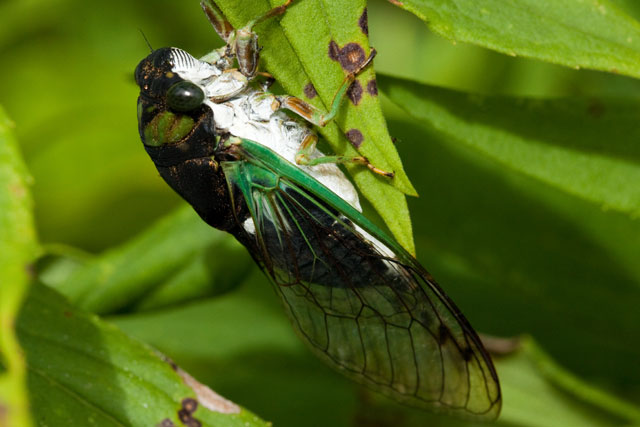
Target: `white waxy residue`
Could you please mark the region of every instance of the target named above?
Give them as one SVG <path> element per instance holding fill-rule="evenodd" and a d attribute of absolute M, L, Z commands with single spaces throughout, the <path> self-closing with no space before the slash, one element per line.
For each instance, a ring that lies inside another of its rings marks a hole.
<path fill-rule="evenodd" d="M 206 95 L 205 103 L 213 112 L 216 128 L 220 132 L 227 132 L 235 136 L 256 142 L 272 150 L 297 167 L 303 170 L 359 211 L 362 211 L 355 188 L 336 164 L 328 163 L 310 166 L 296 164 L 295 158 L 305 137 L 314 132 L 311 128 L 300 121 L 293 119 L 279 109 L 279 104 L 275 95 L 254 88 L 248 85 L 246 78 L 234 71 L 223 72 L 213 65 L 196 59 L 187 53 L 178 49 L 173 49 L 174 66 L 172 70 L 182 78 L 200 86 Z M 360 227 L 355 225 L 355 231 L 368 241 L 384 256 L 394 258 L 394 253 L 385 245 Z M 243 224 L 243 228 L 250 234 L 256 234 L 254 219 L 248 218 Z M 317 149 L 309 155 L 312 159 L 325 156 Z"/>

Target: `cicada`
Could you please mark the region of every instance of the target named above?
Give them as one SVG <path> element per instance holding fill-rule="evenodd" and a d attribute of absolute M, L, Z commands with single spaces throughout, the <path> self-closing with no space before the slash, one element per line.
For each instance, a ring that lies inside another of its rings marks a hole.
<path fill-rule="evenodd" d="M 357 192 L 336 163 L 357 162 L 382 175 L 391 175 L 372 166 L 365 157 L 326 156 L 315 148 L 318 138 L 311 125 L 324 126 L 337 112 L 340 101 L 359 70 L 367 66 L 373 55 L 363 61 L 357 69 L 346 75 L 328 114 L 297 98 L 272 94 L 258 76 L 258 42 L 253 27 L 256 23 L 284 12 L 291 0 L 239 29 L 234 29 L 216 5 L 206 0 L 201 5 L 226 45 L 199 59 L 178 48 L 158 48 L 139 63 L 134 74 L 141 91 L 138 102 L 139 131 L 144 146 L 164 180 L 211 226 L 229 233 L 242 243 L 270 280 L 299 336 L 317 356 L 350 378 L 406 404 L 438 412 L 494 420 L 501 408 L 501 394 L 497 375 L 487 351 L 465 317 L 424 268 L 396 242 L 362 215 Z"/>

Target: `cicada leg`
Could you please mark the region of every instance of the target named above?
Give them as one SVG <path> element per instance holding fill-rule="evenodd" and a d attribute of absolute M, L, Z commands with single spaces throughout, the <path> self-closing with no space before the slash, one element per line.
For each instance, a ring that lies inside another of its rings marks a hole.
<path fill-rule="evenodd" d="M 227 59 L 228 64 L 225 69 L 230 68 L 233 57 L 237 59 L 239 71 L 246 76 L 248 80 L 252 80 L 258 73 L 259 54 L 258 39 L 257 34 L 253 31 L 253 27 L 267 19 L 283 14 L 294 0 L 288 0 L 281 5 L 270 10 L 263 15 L 249 22 L 241 28 L 236 30 L 226 18 L 222 12 L 212 0 L 202 0 L 201 5 L 205 13 L 215 30 L 226 43 L 226 47 L 213 51 L 202 59 L 217 63 L 221 60 Z"/>
<path fill-rule="evenodd" d="M 202 0 L 200 4 L 205 14 L 209 20 L 217 34 L 225 41 L 226 45 L 220 48 L 216 49 L 202 57 L 201 60 L 214 64 L 224 70 L 231 69 L 235 55 L 233 47 L 235 45 L 236 31 L 215 3 L 211 0 Z"/>
<path fill-rule="evenodd" d="M 368 168 L 373 172 L 382 176 L 393 178 L 395 173 L 385 171 L 375 167 L 370 163 L 366 157 L 362 156 L 351 157 L 347 156 L 326 156 L 315 158 L 311 158 L 311 154 L 315 152 L 318 136 L 314 134 L 308 134 L 300 145 L 300 148 L 296 155 L 295 160 L 297 164 L 310 166 L 327 163 L 353 163 L 365 165 Z"/>
<path fill-rule="evenodd" d="M 286 95 L 277 97 L 281 107 L 287 109 L 295 113 L 311 123 L 318 126 L 323 127 L 333 119 L 337 114 L 348 89 L 359 73 L 369 65 L 377 53 L 373 48 L 368 58 L 354 71 L 346 75 L 341 85 L 335 94 L 332 101 L 331 107 L 329 112 L 325 112 L 299 98 Z"/>
<path fill-rule="evenodd" d="M 251 21 L 236 32 L 235 51 L 240 71 L 250 80 L 256 75 L 258 66 L 259 58 L 258 36 L 253 30 L 254 26 L 268 19 L 284 14 L 287 8 L 292 4 L 294 0 L 287 0 L 281 5 L 271 9 L 263 15 Z"/>
<path fill-rule="evenodd" d="M 281 108 L 288 109 L 313 124 L 323 127 L 333 119 L 337 114 L 348 89 L 355 79 L 358 74 L 370 63 L 377 53 L 373 48 L 368 58 L 353 72 L 348 74 L 333 98 L 330 111 L 325 112 L 314 106 L 296 97 L 290 96 L 277 96 Z M 317 158 L 311 158 L 311 155 L 315 150 L 318 138 L 315 134 L 310 134 L 305 137 L 295 158 L 297 164 L 311 166 L 324 163 L 353 163 L 362 164 L 368 167 L 374 173 L 387 177 L 392 178 L 395 173 L 382 170 L 372 165 L 366 157 L 362 156 L 351 157 L 347 156 L 325 156 Z"/>
<path fill-rule="evenodd" d="M 212 0 L 202 0 L 200 4 L 205 14 L 211 23 L 218 35 L 228 44 L 235 30 L 231 24 L 224 15 L 222 11 L 218 7 Z"/>

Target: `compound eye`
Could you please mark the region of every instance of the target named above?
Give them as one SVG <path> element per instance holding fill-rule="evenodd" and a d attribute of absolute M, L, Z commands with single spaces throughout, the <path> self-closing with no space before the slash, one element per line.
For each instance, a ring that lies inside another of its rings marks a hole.
<path fill-rule="evenodd" d="M 187 112 L 198 108 L 202 103 L 204 99 L 204 93 L 200 87 L 193 83 L 188 81 L 181 81 L 173 85 L 168 89 L 166 97 L 168 106 L 173 110 L 180 112 Z"/>

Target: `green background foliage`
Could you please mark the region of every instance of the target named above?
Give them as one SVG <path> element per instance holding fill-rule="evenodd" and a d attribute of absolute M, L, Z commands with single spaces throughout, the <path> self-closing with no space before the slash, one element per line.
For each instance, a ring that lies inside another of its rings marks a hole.
<path fill-rule="evenodd" d="M 293 333 L 269 284 L 237 242 L 203 224 L 163 183 L 141 145 L 137 131 L 133 68 L 149 52 L 137 29 L 142 29 L 154 47 L 178 46 L 198 56 L 221 44 L 195 2 L 114 0 L 104 7 L 75 0 L 11 0 L 0 3 L 0 103 L 7 112 L 0 119 L 0 425 L 80 425 L 146 425 L 167 417 L 175 421 L 182 398 L 195 395 L 152 346 L 206 385 L 275 425 L 468 425 L 401 407 L 355 386 L 314 359 Z M 406 173 L 419 198 L 407 198 L 413 221 L 409 223 L 401 193 L 380 180 L 372 180 L 372 205 L 406 246 L 411 246 L 411 224 L 419 261 L 435 276 L 480 332 L 503 337 L 521 337 L 519 350 L 495 359 L 505 395 L 500 425 L 537 426 L 627 425 L 640 423 L 640 309 L 640 207 L 638 121 L 640 115 L 638 71 L 640 6 L 634 0 L 575 0 L 497 1 L 409 0 L 400 7 L 374 0 L 368 6 L 370 44 L 378 50 L 375 65 L 384 115 Z M 221 415 L 200 406 L 195 415 L 207 425 L 262 425 L 262 421 L 244 409 L 239 415 Z M 316 11 L 328 8 L 338 17 L 346 0 L 298 0 Z M 298 75 L 280 68 L 282 87 L 295 94 Z M 284 34 L 305 33 L 304 20 L 283 21 Z M 327 52 L 311 51 L 297 58 L 306 70 Z M 385 213 L 376 197 L 392 190 L 397 194 Z M 389 154 L 388 140 L 371 151 Z M 317 85 L 323 103 L 331 90 Z M 318 82 L 328 78 L 320 66 Z"/>

